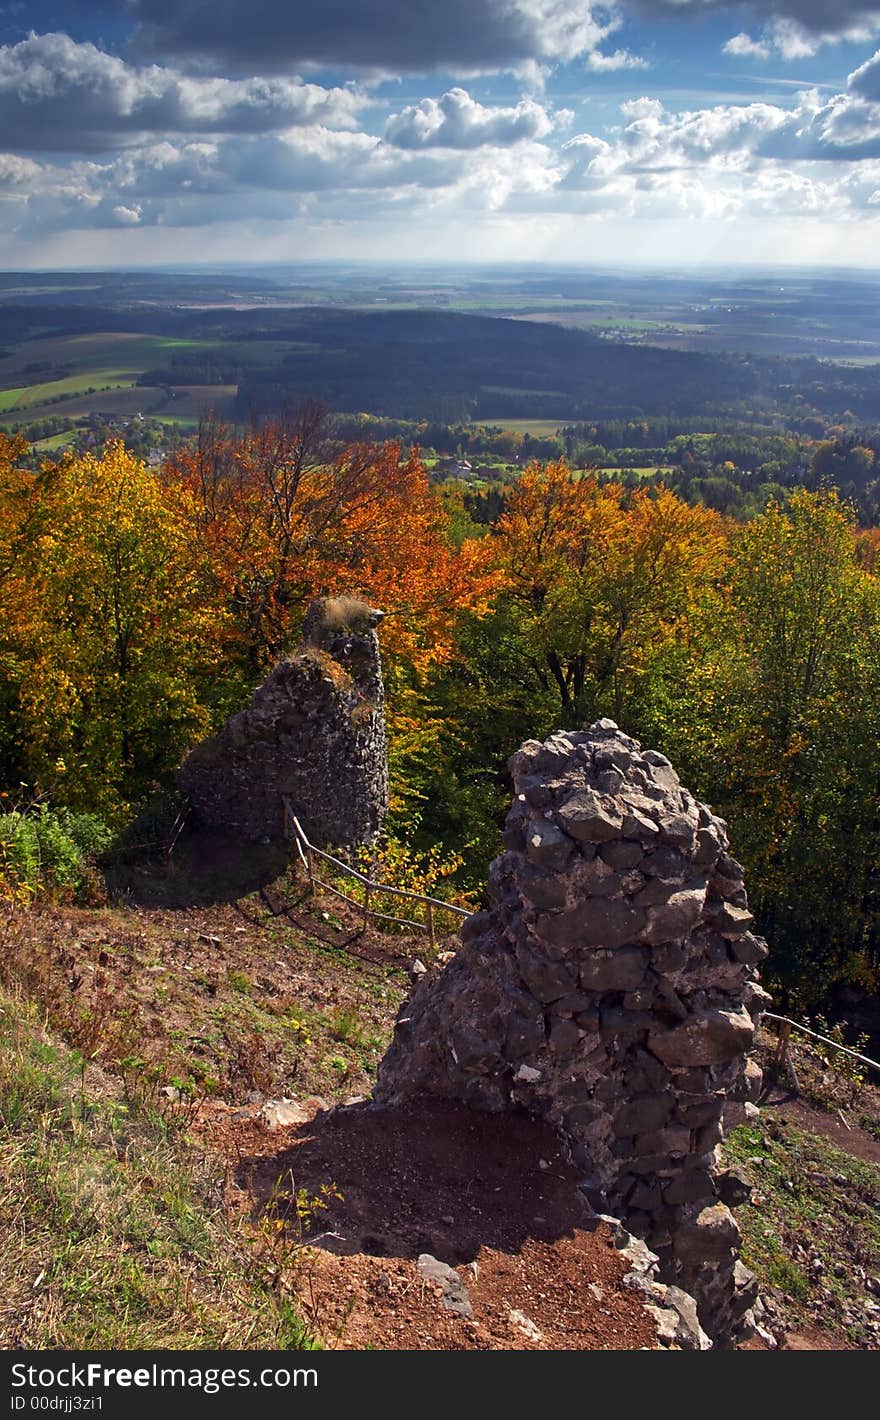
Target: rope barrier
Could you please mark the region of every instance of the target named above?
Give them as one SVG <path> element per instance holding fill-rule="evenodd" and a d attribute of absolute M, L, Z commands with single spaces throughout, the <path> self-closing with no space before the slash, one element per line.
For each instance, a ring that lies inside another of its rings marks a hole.
<path fill-rule="evenodd" d="M 312 893 L 317 885 L 331 891 L 364 913 L 364 923 L 371 917 L 390 921 L 428 933 L 433 948 L 435 944 L 434 912 L 438 909 L 466 919 L 472 915 L 469 911 L 439 899 L 372 880 L 331 854 L 311 844 L 286 796 L 282 796 L 285 836 L 294 840 L 300 859 L 307 872 Z M 400 898 L 424 904 L 426 908 L 427 923 L 390 915 L 370 906 L 370 899 L 373 892 L 387 893 Z M 364 902 L 360 903 L 315 875 L 312 854 L 328 862 L 340 871 L 364 886 Z"/>
<path fill-rule="evenodd" d="M 880 1063 L 865 1056 L 789 1018 L 767 1011 L 763 1013 L 764 1018 L 775 1020 L 816 1039 L 824 1043 L 833 1049 L 841 1052 L 875 1069 L 880 1071 Z"/>

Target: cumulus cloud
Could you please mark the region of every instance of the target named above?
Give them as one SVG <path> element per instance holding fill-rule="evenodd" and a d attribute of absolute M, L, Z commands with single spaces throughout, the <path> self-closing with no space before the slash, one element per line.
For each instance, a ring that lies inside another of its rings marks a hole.
<path fill-rule="evenodd" d="M 880 103 L 880 49 L 871 58 L 849 75 L 847 87 L 849 91 L 872 102 Z"/>
<path fill-rule="evenodd" d="M 506 146 L 523 141 L 544 138 L 554 129 L 554 121 L 544 106 L 527 97 L 512 107 L 489 107 L 479 104 L 464 89 L 455 87 L 437 99 L 426 98 L 416 105 L 408 106 L 388 120 L 385 130 L 385 140 L 397 147 L 411 149 L 434 147 L 469 149 L 489 145 Z"/>
<path fill-rule="evenodd" d="M 835 223 L 880 216 L 880 51 L 853 73 L 841 94 L 805 90 L 788 103 L 708 104 L 679 112 L 647 93 L 622 104 L 618 121 L 597 131 L 559 135 L 574 115 L 532 95 L 502 104 L 477 101 L 463 85 L 398 108 L 380 133 L 363 131 L 359 111 L 366 101 L 358 91 L 307 84 L 293 77 L 228 79 L 157 65 L 135 66 L 64 36 L 34 36 L 0 51 L 0 122 L 8 153 L 0 156 L 0 225 L 23 241 L 41 233 L 104 230 L 125 239 L 171 227 L 207 230 L 215 224 L 262 223 L 265 230 L 294 220 L 312 229 L 324 222 L 356 230 L 360 223 L 427 232 L 460 221 L 495 223 L 533 214 L 548 219 L 608 216 L 609 220 L 734 221 L 834 214 Z M 614 67 L 615 57 L 594 48 L 576 56 L 581 67 Z M 549 14 L 551 0 L 515 0 L 521 12 Z"/>
<path fill-rule="evenodd" d="M 813 57 L 823 46 L 847 41 L 859 42 L 871 40 L 880 30 L 880 10 L 875 17 L 837 27 L 828 24 L 822 29 L 813 29 L 794 18 L 782 16 L 763 28 L 758 39 L 753 39 L 746 33 L 741 33 L 728 40 L 723 47 L 724 52 L 732 55 L 764 59 L 772 54 L 789 61 Z"/>
<path fill-rule="evenodd" d="M 319 122 L 351 128 L 366 99 L 351 87 L 326 88 L 294 78 L 229 80 L 225 78 L 193 77 L 158 65 L 136 68 L 88 43 L 77 43 L 64 33 L 31 35 L 19 44 L 0 47 L 0 131 L 6 144 L 30 151 L 101 151 L 149 133 L 257 132 Z"/>
<path fill-rule="evenodd" d="M 591 70 L 597 72 L 627 69 L 639 69 L 649 67 L 648 62 L 642 57 L 634 55 L 625 49 L 618 49 L 609 54 L 603 54 L 598 50 L 594 50 L 589 53 L 586 60 L 587 67 Z"/>
<path fill-rule="evenodd" d="M 746 32 L 740 32 L 728 40 L 723 46 L 723 52 L 732 56 L 762 59 L 770 58 L 771 46 L 767 41 L 755 41 Z"/>
<path fill-rule="evenodd" d="M 441 70 L 454 74 L 481 72 L 573 59 L 593 52 L 618 24 L 614 4 L 597 5 L 594 13 L 589 0 L 445 0 L 441 3 L 417 4 L 407 0 L 303 0 L 279 6 L 276 0 L 253 0 L 245 7 L 236 0 L 130 0 L 129 9 L 139 25 L 132 46 L 139 57 L 174 59 L 194 65 L 217 64 L 230 73 L 285 73 L 293 65 L 345 65 L 361 70 L 423 72 Z"/>

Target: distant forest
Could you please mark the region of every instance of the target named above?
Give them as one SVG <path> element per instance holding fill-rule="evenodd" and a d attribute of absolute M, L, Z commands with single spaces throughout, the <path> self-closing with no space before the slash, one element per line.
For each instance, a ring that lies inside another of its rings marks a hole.
<path fill-rule="evenodd" d="M 363 311 L 320 307 L 252 309 L 68 305 L 11 301 L 0 306 L 0 348 L 50 333 L 66 335 L 124 331 L 160 335 L 193 342 L 139 375 L 141 385 L 236 385 L 235 415 L 243 422 L 273 414 L 306 396 L 319 397 L 334 410 L 445 422 L 528 417 L 574 421 L 652 416 L 724 416 L 764 424 L 776 419 L 797 430 L 810 420 L 880 422 L 880 379 L 877 365 L 846 365 L 812 358 L 699 352 L 617 342 L 592 332 L 548 323 L 430 310 Z"/>

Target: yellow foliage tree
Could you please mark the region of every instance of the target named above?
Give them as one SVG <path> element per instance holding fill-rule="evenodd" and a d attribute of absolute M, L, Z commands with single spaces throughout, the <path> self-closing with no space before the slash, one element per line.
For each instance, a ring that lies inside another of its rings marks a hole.
<path fill-rule="evenodd" d="M 16 580 L 27 593 L 10 612 L 6 643 L 16 662 L 20 716 L 28 777 L 71 806 L 117 816 L 146 793 L 160 774 L 175 764 L 185 746 L 208 721 L 201 694 L 218 659 L 223 613 L 206 598 L 207 559 L 192 535 L 191 496 L 180 486 L 170 486 L 117 443 L 99 456 L 87 455 L 44 467 L 42 474 L 32 478 L 22 515 L 30 518 L 31 537 L 16 559 Z"/>
<path fill-rule="evenodd" d="M 726 541 L 722 519 L 709 509 L 689 506 L 667 489 L 637 490 L 629 496 L 618 484 L 600 484 L 594 476 L 578 477 L 561 462 L 529 465 L 510 497 L 507 513 L 499 520 L 496 552 L 512 595 L 525 615 L 537 675 L 556 687 L 564 713 L 576 715 L 588 679 L 621 720 L 629 686 L 654 648 L 666 638 L 684 634 L 695 597 L 724 566 Z"/>

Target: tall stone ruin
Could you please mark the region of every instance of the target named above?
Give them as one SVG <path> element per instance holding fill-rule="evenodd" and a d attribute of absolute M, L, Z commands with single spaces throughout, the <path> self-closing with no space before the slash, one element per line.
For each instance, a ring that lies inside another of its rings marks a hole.
<path fill-rule="evenodd" d="M 383 614 L 352 597 L 318 598 L 307 611 L 298 652 L 279 663 L 254 694 L 248 707 L 230 719 L 219 733 L 195 747 L 177 774 L 178 785 L 203 824 L 262 842 L 282 836 L 282 795 L 287 797 L 309 838 L 317 845 L 351 846 L 372 841 L 381 827 L 388 807 L 388 779 L 383 686 L 376 630 Z"/>
<path fill-rule="evenodd" d="M 728 854 L 726 824 L 684 789 L 668 760 L 622 733 L 611 720 L 600 720 L 584 733 L 562 733 L 525 744 L 511 761 L 516 795 L 504 830 L 507 849 L 491 866 L 488 890 L 492 909 L 468 919 L 459 950 L 440 974 L 423 978 L 398 1016 L 394 1040 L 380 1067 L 376 1099 L 390 1104 L 424 1093 L 461 1099 L 475 1108 L 500 1111 L 519 1107 L 550 1120 L 563 1132 L 593 1208 L 616 1215 L 659 1256 L 663 1279 L 695 1297 L 704 1331 L 721 1345 L 737 1338 L 758 1288 L 737 1257 L 739 1233 L 730 1208 L 747 1195 L 737 1174 L 721 1170 L 716 1150 L 724 1131 L 754 1109 L 762 1074 L 748 1055 L 758 1017 L 769 999 L 756 980 L 767 945 L 752 933 L 741 866 Z"/>

